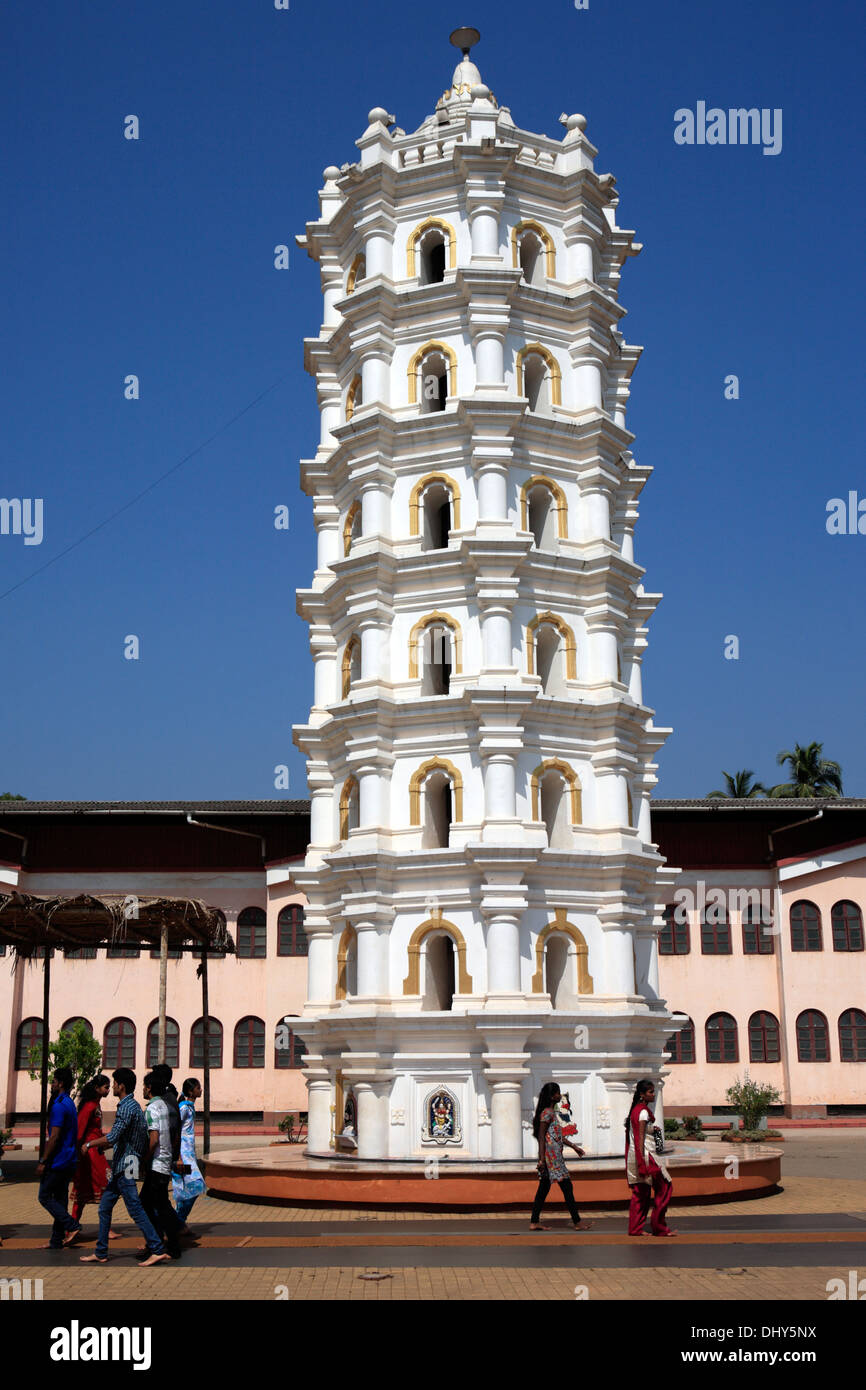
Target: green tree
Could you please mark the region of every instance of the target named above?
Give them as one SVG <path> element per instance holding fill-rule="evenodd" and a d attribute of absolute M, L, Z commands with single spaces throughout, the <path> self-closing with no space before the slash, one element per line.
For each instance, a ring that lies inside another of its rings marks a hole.
<path fill-rule="evenodd" d="M 27 799 L 27 798 L 19 794 L 14 794 L 9 792 L 0 793 L 0 800 L 8 800 L 23 801 Z"/>
<path fill-rule="evenodd" d="M 708 794 L 708 798 L 741 799 L 749 799 L 766 794 L 766 788 L 759 782 L 753 780 L 754 775 L 751 770 L 740 770 L 731 775 L 723 771 L 726 786 L 726 790 L 714 790 Z"/>
<path fill-rule="evenodd" d="M 758 1083 L 751 1080 L 747 1069 L 742 1080 L 738 1079 L 726 1092 L 727 1101 L 739 1111 L 743 1119 L 743 1130 L 750 1131 L 758 1129 L 761 1120 L 767 1113 L 771 1105 L 778 1103 L 780 1096 L 778 1091 L 772 1086 Z"/>
<path fill-rule="evenodd" d="M 791 780 L 772 787 L 769 791 L 770 797 L 783 798 L 836 798 L 842 796 L 842 772 L 840 763 L 823 758 L 823 743 L 814 742 L 804 746 L 795 743 L 793 750 L 782 750 L 777 756 L 777 765 L 786 766 Z"/>
<path fill-rule="evenodd" d="M 102 1048 L 82 1020 L 77 1020 L 70 1029 L 61 1031 L 57 1039 L 49 1044 L 48 1055 L 48 1077 L 49 1083 L 55 1071 L 64 1066 L 71 1067 L 74 1077 L 74 1092 L 78 1094 L 86 1083 L 99 1073 L 102 1057 Z M 42 1081 L 42 1055 L 40 1042 L 31 1045 L 28 1061 L 30 1079 Z"/>

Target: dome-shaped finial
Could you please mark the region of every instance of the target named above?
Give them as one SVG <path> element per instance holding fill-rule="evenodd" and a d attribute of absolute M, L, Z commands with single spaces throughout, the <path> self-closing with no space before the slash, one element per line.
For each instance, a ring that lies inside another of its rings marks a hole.
<path fill-rule="evenodd" d="M 480 41 L 481 34 L 475 27 L 458 27 L 449 36 L 451 44 L 460 49 L 463 57 L 467 58 L 471 48 Z"/>

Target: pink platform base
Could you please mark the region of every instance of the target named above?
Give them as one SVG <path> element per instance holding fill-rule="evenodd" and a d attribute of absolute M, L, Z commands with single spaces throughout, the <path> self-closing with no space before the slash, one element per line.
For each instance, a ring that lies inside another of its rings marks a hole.
<path fill-rule="evenodd" d="M 382 1162 L 335 1157 L 315 1158 L 298 1146 L 286 1144 L 252 1149 L 240 1148 L 206 1156 L 202 1166 L 212 1195 L 292 1206 L 431 1210 L 442 1209 L 506 1209 L 531 1205 L 537 1181 L 532 1161 L 508 1163 L 465 1162 L 435 1154 L 415 1162 Z M 666 1157 L 677 1202 L 724 1202 L 768 1195 L 776 1189 L 781 1177 L 781 1150 L 762 1144 L 738 1145 L 730 1150 L 720 1143 L 697 1145 L 678 1143 Z M 627 1205 L 630 1196 L 621 1159 L 587 1159 L 569 1164 L 576 1197 L 579 1206 Z"/>

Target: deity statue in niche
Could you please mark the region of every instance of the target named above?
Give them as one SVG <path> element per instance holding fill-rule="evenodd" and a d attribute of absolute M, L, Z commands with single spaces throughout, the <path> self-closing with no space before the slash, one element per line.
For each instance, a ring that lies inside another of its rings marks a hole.
<path fill-rule="evenodd" d="M 352 1150 L 357 1149 L 357 1117 L 356 1102 L 354 1094 L 350 1092 L 346 1097 L 344 1105 L 343 1126 L 337 1142 L 337 1148 Z"/>
<path fill-rule="evenodd" d="M 461 1143 L 462 1135 L 459 1122 L 459 1111 L 457 1099 L 447 1088 L 441 1086 L 427 1096 L 424 1106 L 424 1120 L 422 1139 L 426 1142 L 433 1142 L 438 1144 Z"/>
<path fill-rule="evenodd" d="M 561 1125 L 563 1137 L 569 1138 L 577 1134 L 577 1127 L 575 1123 L 568 1092 L 563 1092 L 559 1101 L 554 1108 Z"/>

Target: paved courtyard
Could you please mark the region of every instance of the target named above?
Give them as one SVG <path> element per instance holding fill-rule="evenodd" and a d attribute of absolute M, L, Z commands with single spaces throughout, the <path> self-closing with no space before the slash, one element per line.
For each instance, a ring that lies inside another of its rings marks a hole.
<path fill-rule="evenodd" d="M 80 1248 L 56 1253 L 43 1251 L 49 1225 L 36 1200 L 33 1145 L 4 1159 L 5 1182 L 0 1187 L 0 1275 L 41 1281 L 43 1299 L 374 1300 L 753 1300 L 827 1300 L 829 1281 L 866 1278 L 866 1129 L 787 1131 L 782 1190 L 768 1197 L 722 1205 L 673 1205 L 670 1221 L 681 1234 L 673 1241 L 628 1238 L 623 1208 L 586 1211 L 594 1226 L 589 1232 L 573 1233 L 560 1203 L 549 1202 L 550 1232 L 530 1233 L 525 1213 L 374 1212 L 352 1209 L 313 1210 L 249 1204 L 208 1197 L 198 1200 L 192 1220 L 196 1236 L 179 1262 L 143 1270 L 134 1261 L 139 1238 L 123 1212 L 107 1266 L 81 1266 L 78 1256 L 93 1248 L 95 1211 L 85 1212 L 86 1239 Z M 238 1147 L 234 1137 L 216 1141 L 214 1147 Z"/>

